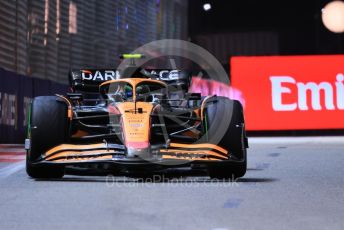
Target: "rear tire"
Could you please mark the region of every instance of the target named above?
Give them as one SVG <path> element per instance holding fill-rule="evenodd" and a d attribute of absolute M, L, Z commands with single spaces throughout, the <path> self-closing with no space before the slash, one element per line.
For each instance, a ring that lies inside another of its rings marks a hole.
<path fill-rule="evenodd" d="M 247 167 L 247 160 L 246 151 L 247 145 L 244 121 L 243 108 L 240 102 L 236 100 L 232 100 L 225 97 L 216 97 L 207 104 L 205 115 L 205 124 L 208 128 L 207 132 L 208 134 L 208 142 L 215 144 L 222 147 L 227 150 L 232 158 L 237 161 L 230 160 L 221 162 L 218 164 L 215 163 L 208 166 L 208 171 L 210 178 L 220 178 L 235 179 L 245 175 Z"/>
<path fill-rule="evenodd" d="M 31 107 L 31 114 L 29 136 L 31 142 L 30 149 L 27 153 L 26 162 L 26 171 L 29 176 L 35 178 L 62 178 L 64 174 L 64 166 L 48 165 L 35 165 L 34 162 L 39 161 L 44 153 L 50 149 L 65 142 L 67 138 L 68 129 L 67 106 L 64 102 L 60 101 L 58 97 L 54 96 L 42 96 L 34 98 Z"/>

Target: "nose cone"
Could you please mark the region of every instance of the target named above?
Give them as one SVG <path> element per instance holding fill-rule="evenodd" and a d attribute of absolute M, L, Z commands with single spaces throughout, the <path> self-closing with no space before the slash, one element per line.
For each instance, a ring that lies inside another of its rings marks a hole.
<path fill-rule="evenodd" d="M 141 156 L 149 154 L 150 146 L 150 134 L 151 124 L 150 119 L 153 106 L 152 103 L 140 102 L 125 102 L 117 105 L 118 110 L 120 111 L 121 117 L 121 122 L 124 142 L 127 150 L 127 156 L 130 157 Z"/>
<path fill-rule="evenodd" d="M 131 143 L 127 143 L 127 156 L 130 157 L 142 157 L 140 158 L 146 157 L 150 155 L 150 146 L 148 142 L 129 142 Z"/>

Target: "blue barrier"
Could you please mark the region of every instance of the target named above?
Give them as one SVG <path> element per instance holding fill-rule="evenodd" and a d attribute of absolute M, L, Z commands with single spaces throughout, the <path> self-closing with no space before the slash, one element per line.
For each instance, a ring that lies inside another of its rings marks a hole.
<path fill-rule="evenodd" d="M 60 94 L 65 94 L 68 89 L 68 85 L 61 84 L 50 81 L 22 75 L 0 68 L 0 143 L 23 143 L 26 135 L 27 111 L 27 107 L 33 98 L 37 96 Z"/>

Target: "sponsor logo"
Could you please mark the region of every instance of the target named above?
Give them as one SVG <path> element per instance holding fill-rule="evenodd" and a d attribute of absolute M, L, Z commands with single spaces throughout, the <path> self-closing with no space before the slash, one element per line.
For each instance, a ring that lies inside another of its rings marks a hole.
<path fill-rule="evenodd" d="M 81 70 L 82 80 L 103 81 L 106 81 L 118 79 L 119 77 L 119 71 L 110 70 L 100 71 L 98 70 L 94 72 L 87 70 Z"/>
<path fill-rule="evenodd" d="M 17 111 L 18 113 L 17 107 L 17 103 L 18 103 L 17 99 L 17 95 L 14 94 L 0 93 L 0 124 L 9 126 L 13 126 L 16 130 L 17 128 L 17 118 L 18 116 Z"/>
<path fill-rule="evenodd" d="M 297 109 L 305 111 L 310 109 L 317 110 L 336 110 L 334 109 L 344 110 L 344 76 L 342 73 L 338 73 L 336 77 L 336 82 L 332 83 L 324 81 L 319 83 L 311 82 L 297 82 L 293 77 L 289 76 L 271 76 L 270 78 L 272 89 L 272 106 L 275 111 L 292 111 Z M 297 94 L 297 101 L 289 104 L 283 102 L 283 94 Z M 297 92 L 295 92 L 286 84 L 291 84 L 296 85 Z M 321 105 L 321 101 L 324 101 L 324 106 Z M 310 101 L 310 105 L 308 105 L 307 101 Z M 309 96 L 310 100 L 307 100 Z"/>
<path fill-rule="evenodd" d="M 141 123 L 130 123 L 129 126 L 133 128 L 142 128 L 144 125 Z"/>
<path fill-rule="evenodd" d="M 179 72 L 181 71 L 177 70 L 170 70 L 172 71 L 167 70 L 155 71 L 157 70 L 153 70 L 152 69 L 151 74 L 159 76 L 159 79 L 165 81 L 173 80 L 177 80 L 180 79 L 180 75 Z"/>
<path fill-rule="evenodd" d="M 93 71 L 87 70 L 81 70 L 81 74 L 82 80 L 95 81 L 103 82 L 105 81 L 118 79 L 122 76 L 120 76 L 120 72 L 117 70 L 97 70 Z M 159 77 L 160 80 L 164 81 L 177 80 L 181 78 L 180 74 L 180 70 L 150 70 L 149 73 L 158 77 Z"/>
<path fill-rule="evenodd" d="M 245 57 L 233 57 L 231 60 L 231 72 L 232 86 L 241 91 L 245 101 L 245 106 L 244 110 L 245 114 L 247 130 L 284 130 L 317 129 L 344 129 L 344 55 L 310 55 L 308 56 L 279 56 Z"/>

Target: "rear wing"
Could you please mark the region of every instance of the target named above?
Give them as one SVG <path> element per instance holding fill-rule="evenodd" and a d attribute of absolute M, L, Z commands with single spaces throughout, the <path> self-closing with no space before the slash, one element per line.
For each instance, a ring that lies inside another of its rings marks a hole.
<path fill-rule="evenodd" d="M 73 91 L 94 92 L 99 92 L 99 85 L 104 82 L 107 81 L 112 80 L 119 79 L 120 75 L 118 70 L 114 69 L 85 69 L 83 70 L 71 70 L 69 74 L 69 81 L 70 85 L 73 90 Z"/>
<path fill-rule="evenodd" d="M 190 85 L 191 81 L 192 75 L 191 71 L 182 70 L 168 69 L 148 69 L 144 70 L 147 71 L 150 75 L 150 77 L 164 82 L 173 90 L 180 90 L 187 91 Z"/>
<path fill-rule="evenodd" d="M 191 80 L 191 72 L 186 71 L 182 70 L 168 69 L 144 69 L 136 67 L 127 67 L 124 71 L 120 71 L 115 69 L 91 69 L 75 70 L 71 70 L 69 76 L 69 82 L 71 87 L 73 91 L 92 92 L 96 93 L 99 92 L 99 85 L 104 82 L 111 80 L 114 80 L 122 78 L 150 78 L 163 81 L 170 86 L 175 86 L 184 90 L 187 90 L 190 84 Z"/>

